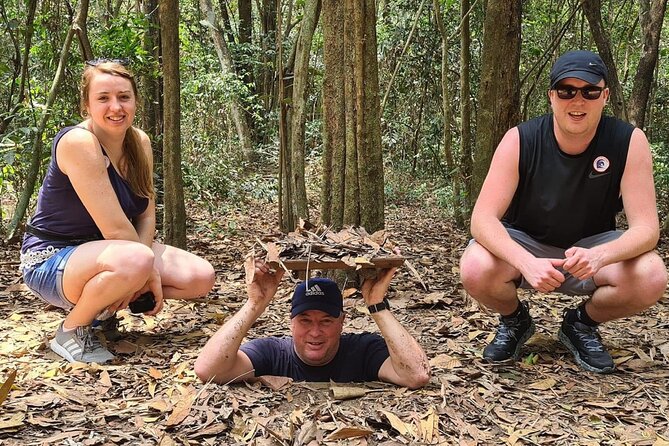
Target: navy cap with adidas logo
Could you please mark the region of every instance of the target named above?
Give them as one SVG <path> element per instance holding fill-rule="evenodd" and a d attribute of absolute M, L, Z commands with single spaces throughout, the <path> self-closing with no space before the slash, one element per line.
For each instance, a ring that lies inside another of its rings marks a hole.
<path fill-rule="evenodd" d="M 310 310 L 320 310 L 335 318 L 340 316 L 343 310 L 343 298 L 338 286 L 333 280 L 326 278 L 317 277 L 307 280 L 297 285 L 293 295 L 291 309 L 291 318 Z"/>

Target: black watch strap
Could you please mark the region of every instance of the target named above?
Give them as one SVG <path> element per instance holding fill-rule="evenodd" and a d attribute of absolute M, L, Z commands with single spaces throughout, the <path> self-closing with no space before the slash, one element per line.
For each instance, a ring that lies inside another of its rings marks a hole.
<path fill-rule="evenodd" d="M 385 297 L 382 302 L 376 304 L 370 305 L 367 308 L 370 314 L 372 314 L 383 310 L 390 309 L 390 305 L 388 300 Z"/>

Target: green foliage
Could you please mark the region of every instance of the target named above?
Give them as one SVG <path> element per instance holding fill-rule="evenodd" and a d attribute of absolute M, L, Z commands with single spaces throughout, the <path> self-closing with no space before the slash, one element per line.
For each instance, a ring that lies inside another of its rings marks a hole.
<path fill-rule="evenodd" d="M 535 353 L 531 353 L 523 359 L 523 363 L 526 365 L 535 365 L 537 364 L 539 359 L 539 355 Z"/>
<path fill-rule="evenodd" d="M 252 42 L 238 43 L 237 2 L 219 2 L 229 8 L 233 41 L 228 42 L 237 73 L 223 75 L 208 29 L 201 25 L 202 15 L 196 0 L 180 1 L 180 41 L 182 158 L 187 192 L 200 203 L 213 207 L 253 198 L 276 203 L 278 154 L 277 76 L 274 72 L 276 47 L 272 34 L 264 36 L 259 7 L 265 2 L 254 2 Z M 448 75 L 454 122 L 444 130 L 441 77 L 441 35 L 437 32 L 432 1 L 426 0 L 408 49 L 402 54 L 417 12 L 417 0 L 385 0 L 378 2 L 377 36 L 381 101 L 394 75 L 382 116 L 382 142 L 385 164 L 386 193 L 389 203 L 416 201 L 452 213 L 453 187 L 443 156 L 444 133 L 450 136 L 456 161 L 461 158 L 460 115 L 462 103 L 471 102 L 475 128 L 485 2 L 471 1 L 471 97 L 460 97 L 460 1 L 439 0 L 449 42 Z M 0 40 L 0 119 L 11 118 L 11 125 L 0 137 L 0 194 L 23 189 L 37 124 L 42 115 L 71 17 L 67 2 L 39 2 L 30 52 L 30 77 L 28 97 L 16 110 L 5 107 L 19 86 L 14 71 L 15 44 L 25 36 L 26 1 L 8 0 L 4 2 Z M 596 49 L 578 1 L 523 1 L 521 64 L 521 103 L 527 118 L 549 111 L 545 95 L 550 64 L 559 52 L 579 48 Z M 121 10 L 110 13 L 106 2 L 93 2 L 89 11 L 88 32 L 95 57 L 130 58 L 132 70 L 142 78 L 157 79 L 161 68 L 142 44 L 151 24 L 131 3 L 121 2 Z M 662 47 L 645 131 L 653 144 L 658 201 L 662 214 L 669 211 L 669 146 L 658 141 L 669 141 L 669 66 L 665 63 L 669 50 Z M 608 1 L 602 1 L 602 16 L 609 34 L 625 95 L 629 96 L 642 45 L 638 22 L 639 2 Z M 308 171 L 318 171 L 322 149 L 322 126 L 323 36 L 319 27 L 313 38 L 310 70 L 306 140 Z M 44 135 L 43 166 L 48 160 L 51 140 L 59 128 L 78 121 L 78 84 L 83 62 L 75 40 L 53 112 Z M 233 121 L 229 117 L 231 98 L 240 96 L 261 162 L 259 167 L 243 163 Z M 291 23 L 284 22 L 284 64 L 289 59 L 305 3 L 301 0 L 293 4 Z M 577 12 L 554 51 L 548 51 L 575 8 Z M 268 81 L 266 91 L 259 87 L 264 79 Z M 320 183 L 320 176 L 315 175 L 310 181 Z"/>
<path fill-rule="evenodd" d="M 651 144 L 651 149 L 653 154 L 655 187 L 660 215 L 667 216 L 669 213 L 669 148 L 664 141 L 663 142 Z"/>

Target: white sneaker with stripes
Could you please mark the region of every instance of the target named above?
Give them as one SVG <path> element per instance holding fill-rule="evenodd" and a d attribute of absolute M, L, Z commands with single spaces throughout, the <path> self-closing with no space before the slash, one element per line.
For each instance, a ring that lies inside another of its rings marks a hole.
<path fill-rule="evenodd" d="M 90 326 L 82 326 L 78 327 L 74 330 L 66 332 L 63 331 L 63 323 L 61 323 L 54 338 L 50 341 L 50 346 L 53 351 L 70 362 L 96 363 L 101 364 L 108 362 L 114 359 L 114 355 L 102 346 L 97 338 L 92 332 Z"/>

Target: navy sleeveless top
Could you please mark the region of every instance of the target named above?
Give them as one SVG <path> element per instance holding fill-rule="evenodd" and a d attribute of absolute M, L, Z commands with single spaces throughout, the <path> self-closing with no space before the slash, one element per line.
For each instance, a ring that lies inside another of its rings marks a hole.
<path fill-rule="evenodd" d="M 59 131 L 53 142 L 51 152 L 51 159 L 42 185 L 38 194 L 36 210 L 30 222 L 31 226 L 45 233 L 68 238 L 86 238 L 98 236 L 102 239 L 99 229 L 79 198 L 68 177 L 59 169 L 56 159 L 57 146 L 62 136 L 72 129 L 83 127 L 69 126 Z M 127 218 L 131 221 L 145 211 L 149 202 L 148 198 L 136 195 L 131 189 L 127 181 L 119 175 L 110 161 L 107 170 L 110 181 L 121 206 Z M 58 248 L 74 244 L 66 241 L 47 241 L 26 232 L 24 236 L 21 252 L 45 249 L 48 245 Z M 106 153 L 102 147 L 102 152 L 106 157 Z"/>
<path fill-rule="evenodd" d="M 539 242 L 566 249 L 582 238 L 615 229 L 617 213 L 622 210 L 622 200 L 620 194 L 620 185 L 626 162 L 633 126 L 612 117 L 602 116 L 595 135 L 585 152 L 577 155 L 570 155 L 561 151 L 555 138 L 552 113 L 523 123 L 518 126 L 520 138 L 519 183 L 511 203 L 502 220 L 505 225 L 525 232 Z"/>

